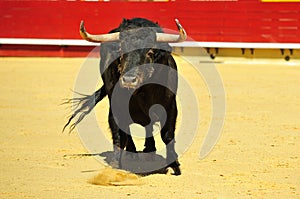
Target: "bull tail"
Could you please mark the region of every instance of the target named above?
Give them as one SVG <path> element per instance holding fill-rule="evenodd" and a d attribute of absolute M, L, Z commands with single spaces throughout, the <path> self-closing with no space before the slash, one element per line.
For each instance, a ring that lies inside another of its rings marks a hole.
<path fill-rule="evenodd" d="M 92 109 L 96 106 L 96 104 L 102 100 L 107 94 L 106 90 L 104 86 L 103 86 L 91 95 L 86 95 L 78 93 L 76 93 L 82 96 L 80 97 L 70 99 L 63 103 L 63 104 L 67 104 L 72 103 L 75 108 L 73 109 L 75 109 L 72 115 L 68 118 L 68 122 L 64 125 L 63 132 L 69 125 L 70 131 L 68 132 L 72 132 L 78 123 L 79 123 L 83 120 L 86 115 L 90 113 Z"/>

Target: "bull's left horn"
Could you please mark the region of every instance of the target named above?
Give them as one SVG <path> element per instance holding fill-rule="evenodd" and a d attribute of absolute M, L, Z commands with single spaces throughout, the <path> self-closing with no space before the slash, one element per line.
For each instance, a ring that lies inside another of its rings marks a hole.
<path fill-rule="evenodd" d="M 180 23 L 178 19 L 175 19 L 175 20 L 179 33 L 178 35 L 176 34 L 157 33 L 156 32 L 157 42 L 165 42 L 169 43 L 182 42 L 186 40 L 187 36 L 186 32 Z"/>
<path fill-rule="evenodd" d="M 104 34 L 97 35 L 89 34 L 86 30 L 84 26 L 84 21 L 82 20 L 80 24 L 80 34 L 82 38 L 88 41 L 93 42 L 99 43 L 103 42 L 107 42 L 118 41 L 119 39 L 119 32 L 114 33 Z"/>

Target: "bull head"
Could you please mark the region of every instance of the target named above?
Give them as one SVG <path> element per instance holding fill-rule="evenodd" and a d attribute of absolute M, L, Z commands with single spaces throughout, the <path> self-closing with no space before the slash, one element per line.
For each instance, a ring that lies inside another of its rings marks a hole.
<path fill-rule="evenodd" d="M 121 87 L 130 88 L 135 88 L 145 81 L 151 78 L 154 71 L 153 64 L 155 62 L 155 58 L 158 51 L 155 40 L 156 40 L 155 32 L 150 29 L 146 28 L 140 28 L 127 31 L 121 32 L 120 37 L 122 38 L 120 43 L 121 51 L 120 63 L 118 67 L 118 71 L 120 72 L 120 83 Z"/>
<path fill-rule="evenodd" d="M 168 60 L 171 50 L 162 50 L 161 46 L 167 43 L 172 42 L 181 42 L 185 40 L 187 36 L 185 31 L 181 25 L 178 20 L 175 20 L 180 34 L 174 34 L 158 33 L 154 28 L 148 27 L 140 27 L 134 28 L 119 32 L 106 34 L 97 35 L 93 35 L 86 32 L 83 21 L 81 22 L 80 29 L 80 33 L 83 38 L 88 41 L 101 43 L 102 42 L 108 42 L 119 41 L 120 49 L 120 54 L 119 61 L 118 70 L 120 74 L 120 86 L 124 88 L 133 89 L 137 88 L 143 83 L 144 83 L 152 77 L 154 72 L 158 73 L 160 72 L 154 69 L 154 63 L 164 64 L 159 60 Z"/>

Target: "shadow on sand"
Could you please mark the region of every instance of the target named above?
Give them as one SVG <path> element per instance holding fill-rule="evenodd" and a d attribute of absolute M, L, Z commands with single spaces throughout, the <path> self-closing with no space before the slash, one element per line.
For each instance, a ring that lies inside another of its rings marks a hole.
<path fill-rule="evenodd" d="M 145 153 L 141 152 L 133 153 L 124 151 L 122 152 L 121 161 L 121 167 L 120 169 L 143 176 L 154 174 L 166 174 L 168 171 L 166 167 L 166 159 L 162 156 L 158 154 L 152 153 Z M 94 156 L 92 157 L 100 156 L 106 163 L 112 167 L 114 167 L 113 162 L 113 156 L 114 152 L 112 151 L 105 151 L 107 152 L 89 154 L 91 153 L 83 154 L 72 154 L 64 155 L 64 157 L 87 157 Z"/>
<path fill-rule="evenodd" d="M 140 175 L 161 174 L 166 174 L 168 170 L 164 167 L 166 167 L 166 160 L 163 156 L 153 153 L 145 153 L 141 152 L 133 153 L 125 151 L 122 152 L 121 161 L 121 169 Z M 100 154 L 98 154 L 102 157 L 104 157 L 104 161 L 113 167 L 112 163 L 113 157 L 113 151 L 108 151 Z"/>

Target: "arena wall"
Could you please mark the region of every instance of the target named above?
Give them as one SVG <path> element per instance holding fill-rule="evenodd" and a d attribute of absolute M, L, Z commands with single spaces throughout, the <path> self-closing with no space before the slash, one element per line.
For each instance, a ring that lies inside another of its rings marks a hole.
<path fill-rule="evenodd" d="M 22 0 L 20 1 L 2 0 L 0 4 L 1 10 L 0 23 L 3 28 L 0 34 L 0 56 L 85 56 L 94 47 L 80 42 L 80 36 L 78 32 L 80 20 L 85 20 L 87 29 L 93 33 L 105 33 L 117 26 L 123 18 L 144 17 L 156 21 L 165 29 L 176 29 L 174 19 L 178 18 L 188 33 L 190 42 L 196 41 L 195 46 L 202 46 L 206 48 L 231 48 L 249 48 L 248 44 L 257 44 L 262 48 L 272 43 L 272 48 L 285 49 L 300 49 L 300 2 L 272 2 L 264 0 L 234 0 L 192 1 L 184 0 L 157 2 L 103 1 L 69 1 L 65 0 L 43 1 Z M 51 44 L 51 40 L 59 41 L 55 44 Z M 41 39 L 42 43 L 36 44 Z"/>

